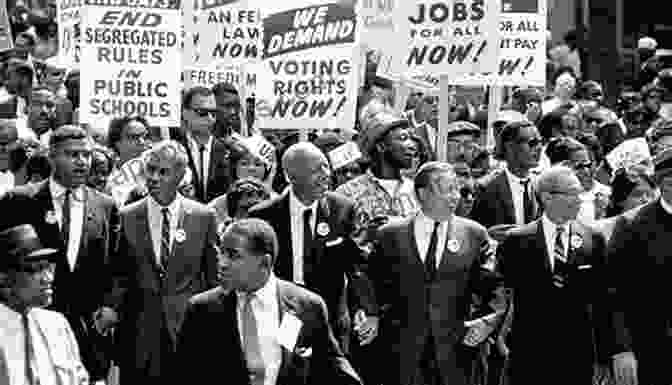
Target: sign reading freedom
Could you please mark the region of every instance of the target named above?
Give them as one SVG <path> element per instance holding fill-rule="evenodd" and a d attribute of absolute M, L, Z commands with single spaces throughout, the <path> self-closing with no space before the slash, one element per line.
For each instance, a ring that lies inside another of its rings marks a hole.
<path fill-rule="evenodd" d="M 356 16 L 353 8 L 334 3 L 291 10 L 273 15 L 264 19 L 264 33 L 263 38 L 264 48 L 263 59 L 298 51 L 324 46 L 345 43 L 355 43 Z"/>

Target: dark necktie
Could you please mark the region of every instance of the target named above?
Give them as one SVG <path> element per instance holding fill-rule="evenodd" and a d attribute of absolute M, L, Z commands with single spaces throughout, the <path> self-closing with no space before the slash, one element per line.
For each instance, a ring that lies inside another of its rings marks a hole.
<path fill-rule="evenodd" d="M 563 288 L 566 284 L 567 273 L 568 263 L 567 257 L 565 253 L 565 248 L 562 239 L 565 230 L 564 227 L 557 226 L 556 235 L 554 245 L 554 257 L 553 282 L 555 286 L 559 288 Z"/>
<path fill-rule="evenodd" d="M 254 294 L 249 294 L 244 297 L 244 301 L 242 313 L 243 342 L 246 361 L 251 385 L 261 385 L 264 383 L 265 371 L 265 366 L 261 354 L 261 350 L 256 319 L 254 315 L 251 302 L 254 297 Z"/>
<path fill-rule="evenodd" d="M 205 152 L 206 148 L 204 145 L 200 145 L 199 148 L 199 164 L 200 178 L 202 185 L 204 197 L 206 196 L 207 182 L 205 172 L 206 167 L 205 162 Z"/>
<path fill-rule="evenodd" d="M 311 224 L 312 209 L 308 208 L 303 213 L 303 278 L 304 282 L 308 282 L 307 278 L 312 272 L 311 254 L 313 239 L 313 230 Z"/>
<path fill-rule="evenodd" d="M 535 219 L 534 216 L 534 210 L 533 199 L 530 185 L 531 181 L 527 178 L 525 179 L 521 179 L 521 183 L 524 187 L 523 196 L 523 201 L 524 217 L 523 219 L 525 224 L 531 222 Z"/>
<path fill-rule="evenodd" d="M 430 239 L 429 247 L 426 255 L 425 262 L 425 278 L 426 282 L 430 282 L 434 280 L 437 271 L 436 264 L 436 253 L 438 241 L 438 229 L 440 222 L 434 222 L 433 232 L 432 233 Z"/>
<path fill-rule="evenodd" d="M 24 334 L 25 356 L 25 369 L 27 380 L 28 385 L 34 385 L 38 383 L 33 367 L 33 362 L 35 358 L 34 353 L 30 329 L 29 324 L 28 312 L 24 310 L 21 314 L 23 328 Z"/>
<path fill-rule="evenodd" d="M 161 208 L 162 215 L 161 238 L 161 254 L 160 256 L 161 264 L 164 270 L 167 270 L 167 266 L 168 260 L 170 253 L 170 227 L 169 208 Z"/>
<path fill-rule="evenodd" d="M 67 189 L 65 192 L 64 197 L 62 208 L 62 221 L 61 232 L 62 238 L 64 242 L 66 253 L 68 248 L 69 238 L 69 234 L 71 218 L 71 213 L 70 209 L 71 205 L 71 190 Z"/>

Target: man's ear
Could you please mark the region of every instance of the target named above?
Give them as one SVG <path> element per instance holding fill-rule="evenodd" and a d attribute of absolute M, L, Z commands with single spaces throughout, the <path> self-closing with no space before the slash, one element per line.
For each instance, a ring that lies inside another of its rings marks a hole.
<path fill-rule="evenodd" d="M 384 140 L 380 140 L 379 142 L 375 144 L 375 147 L 378 153 L 383 153 L 386 147 Z"/>

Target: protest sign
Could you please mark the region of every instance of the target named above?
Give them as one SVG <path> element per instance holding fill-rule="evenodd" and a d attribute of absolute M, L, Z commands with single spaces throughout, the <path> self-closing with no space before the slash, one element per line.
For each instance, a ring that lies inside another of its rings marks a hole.
<path fill-rule="evenodd" d="M 183 74 L 184 89 L 188 89 L 194 86 L 201 86 L 211 88 L 219 83 L 229 83 L 235 86 L 242 98 L 242 94 L 252 94 L 256 85 L 257 77 L 255 73 L 245 72 L 241 66 L 229 65 L 222 63 L 212 63 L 205 67 L 184 67 Z"/>
<path fill-rule="evenodd" d="M 60 64 L 71 69 L 79 69 L 81 46 L 81 22 L 82 0 L 56 0 L 57 11 L 58 33 L 58 57 Z"/>
<path fill-rule="evenodd" d="M 466 74 L 451 81 L 453 84 L 471 86 L 483 85 L 512 86 L 545 86 L 547 54 L 546 50 L 547 10 L 547 0 L 502 0 L 502 10 L 499 21 L 499 49 L 498 66 L 496 72 Z"/>
<path fill-rule="evenodd" d="M 260 60 L 262 48 L 261 20 L 262 16 L 260 7 L 264 3 L 247 0 L 187 0 L 183 9 L 183 22 L 186 33 L 185 38 L 183 61 L 186 67 L 202 68 L 214 62 L 229 65 L 242 65 Z"/>
<path fill-rule="evenodd" d="M 362 154 L 358 145 L 354 142 L 350 141 L 332 150 L 328 153 L 331 163 L 334 170 L 337 170 L 362 157 Z"/>
<path fill-rule="evenodd" d="M 268 4 L 268 16 L 263 19 L 263 61 L 246 69 L 257 74 L 257 84 L 255 116 L 258 120 L 254 127 L 262 129 L 294 129 L 345 128 L 354 126 L 355 108 L 358 88 L 359 50 L 357 46 L 356 13 L 353 5 L 320 1 L 295 0 Z"/>
<path fill-rule="evenodd" d="M 399 2 L 403 0 L 360 0 L 357 2 L 361 37 L 361 43 L 367 48 L 385 51 L 391 44 L 394 44 L 394 39 L 390 39 L 390 34 L 394 32 L 394 26 L 392 18 L 395 2 Z"/>
<path fill-rule="evenodd" d="M 648 144 L 645 138 L 634 138 L 623 142 L 606 155 L 606 159 L 612 170 L 624 169 L 628 169 L 635 165 L 647 163 L 651 161 L 651 155 Z"/>
<path fill-rule="evenodd" d="M 81 120 L 93 126 L 106 126 L 111 118 L 129 115 L 144 116 L 152 126 L 180 126 L 180 85 L 181 57 L 179 32 L 181 21 L 179 3 L 158 1 L 154 3 L 131 3 L 125 6 L 85 5 L 82 20 L 83 33 L 82 42 L 81 96 L 84 101 L 81 108 Z"/>
<path fill-rule="evenodd" d="M 12 49 L 14 45 L 13 46 L 13 41 L 9 19 L 7 12 L 7 7 L 6 0 L 0 0 L 0 52 Z"/>
<path fill-rule="evenodd" d="M 489 73 L 495 71 L 498 52 L 498 34 L 497 25 L 501 8 L 499 0 L 408 0 L 396 5 L 393 11 L 393 18 L 396 30 L 393 37 L 395 44 L 389 48 L 392 58 L 390 72 L 395 74 L 414 73 L 446 74 L 453 78 L 470 73 Z"/>

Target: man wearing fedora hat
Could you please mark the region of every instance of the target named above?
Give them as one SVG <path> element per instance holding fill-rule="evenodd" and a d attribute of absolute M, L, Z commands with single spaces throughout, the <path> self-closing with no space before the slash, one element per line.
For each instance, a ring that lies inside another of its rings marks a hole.
<path fill-rule="evenodd" d="M 649 298 L 666 293 L 669 289 L 669 272 L 671 268 L 669 235 L 672 228 L 672 149 L 665 149 L 654 157 L 655 180 L 660 190 L 660 198 L 624 213 L 617 220 L 608 250 L 608 257 L 613 297 L 608 303 L 612 306 L 610 336 L 607 352 L 612 355 L 615 375 L 621 384 L 649 384 L 656 385 L 672 383 L 672 378 L 665 352 L 669 351 L 672 346 L 672 314 L 667 306 L 653 306 Z"/>
<path fill-rule="evenodd" d="M 9 385 L 20 384 L 45 384 L 77 385 L 88 383 L 88 374 L 81 361 L 77 342 L 67 320 L 59 313 L 43 309 L 51 303 L 53 290 L 52 286 L 58 250 L 43 247 L 32 225 L 20 225 L 0 232 L 0 249 L 2 253 L 0 260 L 0 337 L 0 383 Z"/>

